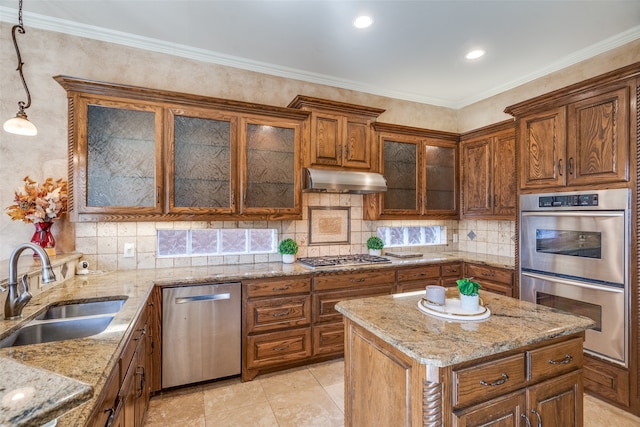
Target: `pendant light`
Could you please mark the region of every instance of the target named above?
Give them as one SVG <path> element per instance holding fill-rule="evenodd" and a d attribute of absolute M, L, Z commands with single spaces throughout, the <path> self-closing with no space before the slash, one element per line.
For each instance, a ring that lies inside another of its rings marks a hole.
<path fill-rule="evenodd" d="M 18 62 L 17 72 L 18 71 L 24 87 L 27 97 L 27 102 L 20 101 L 18 102 L 19 110 L 14 118 L 12 118 L 6 121 L 3 126 L 4 130 L 10 133 L 29 136 L 33 136 L 37 134 L 37 128 L 28 119 L 25 110 L 29 108 L 31 104 L 31 98 L 30 93 L 23 75 L 22 68 L 24 64 L 22 60 L 16 37 L 16 31 L 22 34 L 25 34 L 22 17 L 22 7 L 23 1 L 19 0 L 19 24 L 12 27 L 12 37 L 17 56 Z"/>

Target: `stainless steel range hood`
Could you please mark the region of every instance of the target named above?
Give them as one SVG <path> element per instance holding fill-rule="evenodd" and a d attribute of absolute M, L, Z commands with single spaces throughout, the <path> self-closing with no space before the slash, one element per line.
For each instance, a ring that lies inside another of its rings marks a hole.
<path fill-rule="evenodd" d="M 304 187 L 303 191 L 308 192 L 350 193 L 363 194 L 382 192 L 387 191 L 386 180 L 380 173 L 340 171 L 306 168 L 304 174 Z"/>

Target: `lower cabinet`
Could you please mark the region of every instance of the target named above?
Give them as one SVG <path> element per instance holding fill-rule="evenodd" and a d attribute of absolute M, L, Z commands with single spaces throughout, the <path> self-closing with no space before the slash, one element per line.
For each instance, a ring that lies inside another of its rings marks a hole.
<path fill-rule="evenodd" d="M 494 267 L 480 264 L 476 264 L 465 262 L 464 267 L 464 277 L 472 277 L 479 282 L 484 290 L 511 297 L 518 298 L 518 291 L 514 288 L 513 279 L 514 271 L 507 269 Z"/>
<path fill-rule="evenodd" d="M 150 386 L 147 377 L 147 373 L 150 369 L 150 351 L 153 347 L 153 343 L 149 341 L 151 336 L 147 333 L 149 327 L 148 322 L 149 310 L 145 309 L 135 324 L 133 333 L 128 342 L 125 346 L 118 363 L 110 375 L 103 390 L 102 396 L 97 404 L 91 419 L 87 425 L 94 427 L 142 427 L 149 402 L 150 394 Z"/>

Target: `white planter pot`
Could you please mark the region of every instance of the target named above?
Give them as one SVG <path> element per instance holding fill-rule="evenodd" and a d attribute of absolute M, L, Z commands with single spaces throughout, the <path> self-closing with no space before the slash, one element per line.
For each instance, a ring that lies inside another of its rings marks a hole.
<path fill-rule="evenodd" d="M 295 262 L 295 258 L 296 258 L 295 254 L 282 254 L 282 262 L 286 264 L 291 264 Z"/>
<path fill-rule="evenodd" d="M 369 249 L 369 255 L 374 256 L 380 256 L 382 251 L 381 249 Z"/>
<path fill-rule="evenodd" d="M 460 294 L 460 298 L 461 306 L 462 309 L 470 312 L 477 311 L 479 307 L 479 295 L 466 295 Z"/>

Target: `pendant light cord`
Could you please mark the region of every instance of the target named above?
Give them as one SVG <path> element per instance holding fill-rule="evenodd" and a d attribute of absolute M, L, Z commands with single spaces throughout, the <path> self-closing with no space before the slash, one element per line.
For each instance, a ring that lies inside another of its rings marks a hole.
<path fill-rule="evenodd" d="M 22 12 L 22 8 L 23 0 L 19 0 L 19 24 L 12 27 L 12 37 L 17 56 L 18 62 L 18 66 L 16 70 L 18 71 L 24 87 L 27 97 L 27 102 L 21 101 L 18 102 L 19 108 L 20 109 L 19 114 L 25 114 L 24 110 L 29 108 L 31 104 L 31 98 L 29 90 L 23 74 L 22 68 L 24 64 L 21 59 L 21 55 L 18 44 L 16 38 L 16 30 L 21 34 L 25 34 L 25 30 L 23 24 Z"/>

